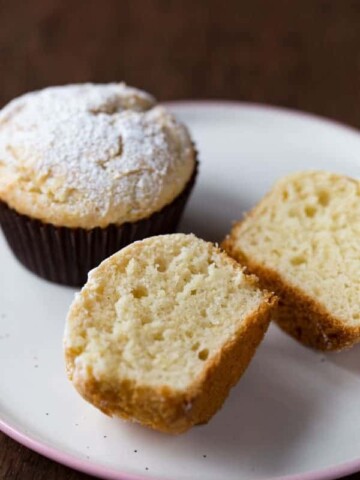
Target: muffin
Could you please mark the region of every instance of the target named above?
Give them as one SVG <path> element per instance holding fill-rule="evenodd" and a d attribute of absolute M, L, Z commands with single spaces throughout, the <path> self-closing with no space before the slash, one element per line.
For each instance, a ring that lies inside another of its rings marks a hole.
<path fill-rule="evenodd" d="M 307 346 L 326 351 L 341 350 L 360 342 L 360 305 L 359 301 L 360 285 L 360 180 L 323 171 L 306 171 L 291 174 L 279 180 L 273 188 L 242 222 L 235 225 L 223 245 L 230 255 L 248 267 L 249 271 L 257 275 L 265 287 L 275 291 L 279 298 L 279 306 L 273 317 L 282 329 Z"/>
<path fill-rule="evenodd" d="M 125 85 L 125 84 L 88 84 L 53 87 L 24 95 L 12 101 L 0 111 L 0 222 L 9 245 L 20 262 L 33 272 L 51 281 L 74 286 L 82 285 L 86 280 L 87 272 L 105 258 L 130 242 L 149 236 L 175 231 L 194 183 L 197 171 L 196 152 L 186 127 L 179 122 L 149 94 Z"/>
<path fill-rule="evenodd" d="M 222 405 L 232 387 L 246 369 L 269 324 L 271 310 L 276 302 L 275 296 L 259 289 L 256 277 L 244 273 L 240 265 L 212 244 L 199 239 L 192 235 L 174 234 L 149 238 L 129 245 L 106 260 L 89 274 L 88 282 L 76 296 L 68 314 L 64 338 L 64 344 L 67 373 L 74 386 L 83 397 L 106 414 L 139 422 L 154 429 L 170 433 L 182 433 L 195 424 L 206 423 Z"/>

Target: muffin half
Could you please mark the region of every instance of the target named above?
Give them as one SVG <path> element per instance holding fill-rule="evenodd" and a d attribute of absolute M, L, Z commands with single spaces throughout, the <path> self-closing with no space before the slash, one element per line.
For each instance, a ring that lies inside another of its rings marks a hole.
<path fill-rule="evenodd" d="M 223 246 L 229 254 L 258 276 L 263 286 L 275 292 L 279 298 L 279 306 L 273 318 L 282 329 L 307 346 L 327 351 L 342 350 L 360 342 L 360 305 L 359 301 L 360 287 L 360 180 L 324 171 L 305 171 L 290 174 L 278 180 L 272 189 L 243 220 L 234 225 Z"/>
<path fill-rule="evenodd" d="M 68 314 L 64 340 L 67 372 L 75 387 L 84 398 L 108 415 L 130 419 L 164 432 L 181 433 L 196 424 L 207 422 L 222 405 L 232 387 L 238 380 L 248 365 L 269 324 L 271 310 L 276 302 L 275 296 L 258 288 L 256 277 L 244 273 L 240 265 L 212 244 L 199 239 L 192 235 L 175 234 L 149 238 L 126 247 L 106 260 L 89 275 L 88 282 L 76 296 Z"/>

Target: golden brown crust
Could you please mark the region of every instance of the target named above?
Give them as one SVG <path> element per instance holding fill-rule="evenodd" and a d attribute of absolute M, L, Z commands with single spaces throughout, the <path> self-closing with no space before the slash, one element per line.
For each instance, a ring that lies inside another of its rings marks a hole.
<path fill-rule="evenodd" d="M 239 322 L 234 322 L 238 327 L 231 339 L 224 344 L 215 355 L 204 362 L 200 374 L 184 387 L 161 386 L 157 387 L 138 379 L 118 376 L 98 377 L 93 373 L 91 363 L 86 363 L 86 371 L 77 367 L 75 363 L 83 348 L 76 343 L 65 342 L 65 355 L 68 376 L 80 394 L 88 401 L 110 416 L 117 416 L 139 422 L 154 429 L 169 433 L 182 433 L 196 424 L 206 423 L 222 405 L 232 387 L 238 380 L 248 365 L 268 327 L 271 313 L 277 301 L 275 295 L 263 291 L 255 309 Z M 160 239 L 154 238 L 135 243 L 121 254 L 122 263 L 117 262 L 117 269 L 127 265 L 127 259 L 139 256 L 145 242 L 152 244 Z M 86 285 L 81 294 L 81 301 L 75 301 L 71 308 L 71 317 L 80 318 L 84 315 L 83 302 L 87 303 Z M 208 243 L 208 248 L 221 255 L 221 259 L 224 264 L 230 264 L 235 270 L 243 270 L 239 263 L 213 244 Z M 109 278 L 108 263 L 104 262 L 92 273 L 91 279 Z M 246 275 L 243 281 L 256 290 L 259 286 L 259 280 L 253 275 Z M 104 296 L 104 290 L 99 294 Z"/>
<path fill-rule="evenodd" d="M 104 228 L 112 224 L 118 225 L 143 219 L 162 209 L 180 195 L 194 172 L 196 156 L 187 128 L 179 122 L 149 94 L 125 85 L 113 84 L 82 84 L 51 87 L 19 97 L 0 110 L 0 148 L 2 157 L 0 164 L 0 199 L 18 213 L 40 221 L 61 227 L 91 229 L 98 227 Z M 61 135 L 53 134 L 61 129 Z"/>
<path fill-rule="evenodd" d="M 68 375 L 81 395 L 88 401 L 97 407 L 107 415 L 120 417 L 137 421 L 152 428 L 168 433 L 176 434 L 184 432 L 196 424 L 206 423 L 222 405 L 232 386 L 236 383 L 247 367 L 266 331 L 269 325 L 271 312 L 277 301 L 276 297 L 272 294 L 267 294 L 265 299 L 257 310 L 246 318 L 236 336 L 232 341 L 227 343 L 212 361 L 208 363 L 202 374 L 187 391 L 175 391 L 168 387 L 154 388 L 135 384 L 134 382 L 124 381 L 115 386 L 113 383 L 108 385 L 98 381 L 91 374 L 84 378 L 73 378 L 75 352 L 69 350 L 65 352 Z"/>
<path fill-rule="evenodd" d="M 271 312 L 277 302 L 277 298 L 272 294 L 268 294 L 264 303 L 262 303 L 258 310 L 247 318 L 238 334 L 236 339 L 224 346 L 217 356 L 209 365 L 198 382 L 197 389 L 201 392 L 198 396 L 194 405 L 193 411 L 194 419 L 193 424 L 206 423 L 222 405 L 230 390 L 237 382 L 246 369 L 254 354 L 265 334 L 269 325 L 271 317 Z"/>
<path fill-rule="evenodd" d="M 274 311 L 273 320 L 286 332 L 307 346 L 326 351 L 336 351 L 348 348 L 360 341 L 360 327 L 348 325 L 328 312 L 323 305 L 308 296 L 299 289 L 286 283 L 277 272 L 257 263 L 245 255 L 238 246 L 236 240 L 236 233 L 242 222 L 238 222 L 233 228 L 229 236 L 223 241 L 222 246 L 228 254 L 247 267 L 250 272 L 258 276 L 262 285 L 269 290 L 275 292 L 279 297 L 278 308 Z"/>

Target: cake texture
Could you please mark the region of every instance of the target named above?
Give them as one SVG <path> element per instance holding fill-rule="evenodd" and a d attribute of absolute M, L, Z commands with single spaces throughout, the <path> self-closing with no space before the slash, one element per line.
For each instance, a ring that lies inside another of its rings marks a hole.
<path fill-rule="evenodd" d="M 118 231 L 116 236 L 123 239 L 123 243 L 117 243 L 115 249 L 95 253 L 102 259 L 133 240 L 175 230 L 183 208 L 166 209 L 183 194 L 183 207 L 196 177 L 196 153 L 187 129 L 149 94 L 122 84 L 83 84 L 49 88 L 24 95 L 12 101 L 0 111 L 0 199 L 3 207 L 0 211 L 0 219 L 9 242 L 13 247 L 13 238 L 28 231 L 30 224 L 35 231 L 31 236 L 38 239 L 47 237 L 37 228 L 44 224 L 54 237 L 62 237 L 56 227 L 73 237 L 77 228 L 89 233 L 94 229 L 107 230 L 109 226 L 137 225 L 129 236 Z M 66 280 L 62 283 L 82 284 L 88 272 L 84 270 L 78 280 Z M 84 257 L 88 258 L 96 249 L 90 238 Z M 53 257 L 75 257 L 71 251 L 56 252 Z M 49 250 L 48 238 L 34 257 L 40 258 L 42 251 Z M 148 219 L 163 211 L 161 222 L 157 215 L 153 224 Z M 21 229 L 21 215 L 27 218 L 27 226 Z M 33 258 L 22 262 L 29 267 L 36 263 Z M 63 244 L 71 244 L 74 240 L 61 239 Z M 18 243 L 13 249 L 22 252 L 22 246 Z M 80 269 L 85 262 L 80 258 L 77 265 Z M 91 268 L 97 264 L 90 261 Z M 109 230 L 104 233 L 109 238 Z"/>
<path fill-rule="evenodd" d="M 106 260 L 89 274 L 88 282 L 76 296 L 67 316 L 64 343 L 67 373 L 79 393 L 88 401 L 108 415 L 133 420 L 158 430 L 170 433 L 182 433 L 194 425 L 207 422 L 222 405 L 231 388 L 245 370 L 269 324 L 270 312 L 277 301 L 274 296 L 258 288 L 256 277 L 244 274 L 241 266 L 218 248 L 192 235 L 174 234 L 149 238 L 129 245 Z"/>
<path fill-rule="evenodd" d="M 279 295 L 279 305 L 273 317 L 283 329 L 304 344 L 322 350 L 339 350 L 350 347 L 360 340 L 360 181 L 324 171 L 306 171 L 289 175 L 278 181 L 274 187 L 242 221 L 235 225 L 222 245 L 230 255 L 241 262 L 260 278 L 262 285 Z"/>

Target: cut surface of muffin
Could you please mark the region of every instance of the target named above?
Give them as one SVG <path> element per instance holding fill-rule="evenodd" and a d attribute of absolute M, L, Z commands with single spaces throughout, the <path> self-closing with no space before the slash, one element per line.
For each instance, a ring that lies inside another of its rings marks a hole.
<path fill-rule="evenodd" d="M 280 297 L 279 307 L 275 318 L 284 329 L 305 344 L 325 350 L 335 350 L 348 347 L 360 340 L 360 181 L 347 177 L 322 171 L 309 171 L 292 174 L 279 180 L 271 191 L 242 221 L 235 225 L 223 246 L 231 255 L 248 266 L 249 270 L 257 274 L 267 288 L 274 290 Z"/>
<path fill-rule="evenodd" d="M 68 374 L 78 391 L 88 400 L 106 413 L 133 419 L 157 429 L 175 433 L 184 431 L 194 424 L 206 422 L 222 404 L 228 393 L 248 364 L 269 323 L 269 314 L 275 298 L 258 288 L 254 277 L 245 275 L 239 265 L 213 245 L 191 235 L 175 234 L 150 238 L 130 245 L 108 259 L 90 273 L 88 282 L 75 299 L 68 315 L 64 342 Z"/>

